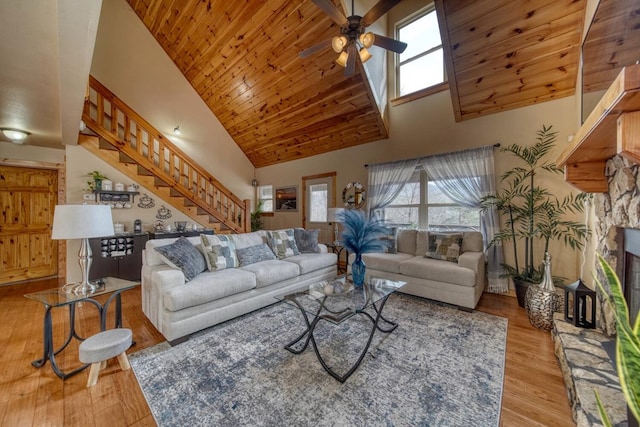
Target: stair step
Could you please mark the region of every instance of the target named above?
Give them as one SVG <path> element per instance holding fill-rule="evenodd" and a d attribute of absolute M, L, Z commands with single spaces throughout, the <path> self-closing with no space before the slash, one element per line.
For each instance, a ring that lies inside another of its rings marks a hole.
<path fill-rule="evenodd" d="M 103 150 L 118 151 L 116 147 L 115 147 L 103 138 L 99 138 L 99 145 L 98 147 Z"/>
<path fill-rule="evenodd" d="M 159 178 L 154 176 L 154 185 L 157 187 L 169 187 L 169 184 Z"/>
<path fill-rule="evenodd" d="M 119 159 L 120 163 L 131 164 L 137 164 L 137 162 L 129 156 L 122 152 L 119 152 Z"/>
<path fill-rule="evenodd" d="M 137 174 L 141 176 L 153 176 L 153 173 L 147 169 L 142 166 L 138 164 L 137 169 Z"/>

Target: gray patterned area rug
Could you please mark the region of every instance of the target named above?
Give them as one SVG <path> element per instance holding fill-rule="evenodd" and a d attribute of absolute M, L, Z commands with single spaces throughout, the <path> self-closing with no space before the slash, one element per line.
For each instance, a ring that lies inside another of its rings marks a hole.
<path fill-rule="evenodd" d="M 389 298 L 383 313 L 388 319 L 397 321 L 399 325 L 391 334 L 376 333 L 370 348 L 361 365 L 345 383 L 340 383 L 323 370 L 310 345 L 302 355 L 295 355 L 284 349 L 285 344 L 302 332 L 303 319 L 297 308 L 279 303 L 208 329 L 192 336 L 190 340 L 174 347 L 164 343 L 130 355 L 131 364 L 157 423 L 161 426 L 259 426 L 375 426 L 497 426 L 499 422 L 503 380 L 507 319 L 478 312 L 466 313 L 445 305 L 402 294 L 394 294 Z M 366 343 L 371 323 L 363 316 L 355 316 L 338 326 L 321 321 L 316 329 L 317 345 L 329 365 L 341 375 L 353 363 Z"/>

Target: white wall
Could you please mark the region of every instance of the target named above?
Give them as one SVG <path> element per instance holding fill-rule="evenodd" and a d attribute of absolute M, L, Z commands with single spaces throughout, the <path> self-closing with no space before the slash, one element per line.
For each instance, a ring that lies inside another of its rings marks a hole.
<path fill-rule="evenodd" d="M 0 157 L 3 158 L 18 160 L 24 160 L 40 162 L 57 163 L 64 163 L 65 149 L 55 149 L 28 145 L 28 138 L 25 144 L 20 145 L 8 142 L 0 142 Z"/>
<path fill-rule="evenodd" d="M 253 199 L 253 188 L 250 184 L 254 173 L 254 167 L 223 127 L 133 11 L 125 0 L 110 0 L 103 3 L 91 72 L 97 79 L 173 142 L 182 150 L 209 172 L 241 199 Z M 183 135 L 177 138 L 173 134 L 173 128 L 179 124 Z"/>

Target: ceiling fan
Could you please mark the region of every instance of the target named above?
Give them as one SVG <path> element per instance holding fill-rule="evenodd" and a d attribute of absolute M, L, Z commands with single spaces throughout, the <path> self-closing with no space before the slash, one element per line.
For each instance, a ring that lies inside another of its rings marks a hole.
<path fill-rule="evenodd" d="M 356 57 L 359 56 L 363 64 L 372 57 L 368 50 L 372 44 L 397 53 L 403 53 L 408 44 L 387 37 L 370 32 L 366 32 L 366 28 L 398 4 L 402 0 L 381 0 L 376 4 L 363 16 L 354 15 L 354 0 L 352 0 L 352 15 L 347 17 L 329 0 L 312 0 L 313 3 L 330 17 L 340 26 L 340 35 L 324 41 L 300 52 L 299 57 L 304 58 L 330 46 L 339 55 L 335 62 L 346 68 L 344 74 L 347 78 L 354 74 Z"/>

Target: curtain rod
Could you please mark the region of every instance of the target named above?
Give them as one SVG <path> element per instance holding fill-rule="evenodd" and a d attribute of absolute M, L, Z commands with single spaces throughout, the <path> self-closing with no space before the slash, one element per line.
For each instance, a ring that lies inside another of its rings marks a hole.
<path fill-rule="evenodd" d="M 478 147 L 476 148 L 472 148 L 461 150 L 448 152 L 436 154 L 432 155 L 434 156 L 447 155 L 447 154 L 456 153 L 473 150 L 475 150 L 479 148 L 485 148 L 483 147 Z M 502 145 L 500 143 L 496 143 L 491 146 L 494 148 L 498 148 Z M 369 166 L 369 164 L 365 164 L 364 166 L 365 168 Z M 424 156 L 427 157 L 432 157 L 430 156 Z M 405 159 L 403 160 L 407 160 L 409 159 Z M 394 162 L 389 162 L 392 163 Z"/>

